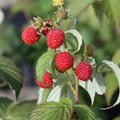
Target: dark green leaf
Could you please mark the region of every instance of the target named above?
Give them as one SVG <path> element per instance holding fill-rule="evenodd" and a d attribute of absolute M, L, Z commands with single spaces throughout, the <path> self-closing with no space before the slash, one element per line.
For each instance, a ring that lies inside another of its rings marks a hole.
<path fill-rule="evenodd" d="M 4 57 L 0 57 L 0 80 L 2 80 L 9 84 L 9 85 L 15 92 L 16 98 L 18 98 L 20 91 L 20 90 L 22 87 L 22 75 L 20 69 L 18 69 L 12 61 Z"/>

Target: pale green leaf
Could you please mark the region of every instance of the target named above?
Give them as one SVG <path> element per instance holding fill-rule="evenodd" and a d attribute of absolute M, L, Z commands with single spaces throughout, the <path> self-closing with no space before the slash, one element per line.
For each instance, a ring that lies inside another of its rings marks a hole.
<path fill-rule="evenodd" d="M 38 99 L 37 103 L 38 105 L 47 101 L 47 98 L 51 90 L 50 88 L 46 89 L 40 88 L 38 94 Z"/>
<path fill-rule="evenodd" d="M 87 91 L 90 96 L 92 105 L 93 105 L 93 104 L 95 97 L 95 86 L 94 86 L 92 81 L 88 80 L 87 82 L 80 80 L 79 81 L 79 85 Z"/>
<path fill-rule="evenodd" d="M 63 86 L 57 85 L 59 86 L 54 87 L 52 91 L 50 93 L 47 99 L 48 102 L 55 101 L 53 102 L 58 102 L 60 99 Z"/>
<path fill-rule="evenodd" d="M 56 54 L 55 52 L 51 51 L 44 53 L 39 59 L 36 66 L 36 73 L 37 79 L 41 81 L 42 83 L 43 81 L 43 77 L 45 72 L 48 68 L 54 58 Z"/>
<path fill-rule="evenodd" d="M 100 72 L 99 73 L 98 71 L 93 79 L 93 86 L 95 86 L 95 92 L 100 95 L 103 95 L 106 91 L 106 87 L 105 82 L 103 76 Z"/>
<path fill-rule="evenodd" d="M 102 62 L 107 65 L 112 69 L 116 76 L 118 80 L 119 90 L 119 94 L 116 102 L 111 106 L 106 108 L 101 108 L 104 109 L 109 109 L 119 104 L 120 102 L 120 69 L 117 65 L 112 62 L 105 60 L 103 61 Z"/>
<path fill-rule="evenodd" d="M 77 47 L 75 51 L 74 52 L 74 53 L 78 52 L 81 48 L 82 44 L 82 37 L 80 33 L 76 30 L 74 29 L 72 29 L 65 32 L 67 34 L 71 34 L 76 38 L 77 42 Z M 69 44 L 70 40 L 70 38 L 68 41 Z M 73 41 L 74 42 L 72 39 L 71 43 Z M 73 48 L 73 43 L 72 46 Z"/>

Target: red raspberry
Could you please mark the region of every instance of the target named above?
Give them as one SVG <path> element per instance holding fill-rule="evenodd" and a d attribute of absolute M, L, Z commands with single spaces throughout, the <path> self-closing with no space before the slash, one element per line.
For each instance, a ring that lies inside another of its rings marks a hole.
<path fill-rule="evenodd" d="M 50 87 L 54 86 L 53 85 L 53 82 L 51 76 L 51 74 L 47 71 L 46 71 L 43 78 L 45 84 L 49 86 Z"/>
<path fill-rule="evenodd" d="M 83 81 L 86 81 L 90 79 L 92 75 L 92 68 L 90 64 L 86 62 L 82 62 L 78 64 L 75 70 L 75 75 L 76 73 L 77 78 Z"/>
<path fill-rule="evenodd" d="M 53 82 L 51 76 L 51 75 L 47 70 L 44 75 L 43 80 L 44 82 L 43 83 L 38 80 L 36 80 L 37 85 L 40 87 L 45 88 L 49 88 L 53 86 Z"/>
<path fill-rule="evenodd" d="M 42 34 L 46 36 L 50 30 L 50 28 L 46 26 L 44 26 L 42 32 Z"/>
<path fill-rule="evenodd" d="M 35 43 L 40 39 L 40 35 L 37 34 L 37 32 L 34 27 L 30 26 L 31 27 L 28 27 L 23 31 L 22 36 L 22 40 L 23 40 L 25 44 L 30 45 Z"/>
<path fill-rule="evenodd" d="M 42 31 L 42 34 L 46 36 L 51 29 L 52 27 L 52 20 L 48 19 L 50 20 L 46 20 L 45 22 L 45 26 L 44 24 Z"/>
<path fill-rule="evenodd" d="M 43 83 L 38 80 L 36 80 L 37 85 L 40 87 L 44 88 L 48 88 L 48 86 L 47 85 Z"/>
<path fill-rule="evenodd" d="M 64 40 L 64 32 L 60 29 L 52 29 L 54 30 L 50 30 L 50 31 L 47 35 L 47 43 L 50 48 L 55 49 L 59 47 L 63 44 Z"/>
<path fill-rule="evenodd" d="M 61 52 L 57 54 L 55 60 L 56 66 L 59 70 L 63 72 L 68 70 L 69 69 L 73 67 L 74 59 L 70 54 L 71 53 L 65 52 Z"/>

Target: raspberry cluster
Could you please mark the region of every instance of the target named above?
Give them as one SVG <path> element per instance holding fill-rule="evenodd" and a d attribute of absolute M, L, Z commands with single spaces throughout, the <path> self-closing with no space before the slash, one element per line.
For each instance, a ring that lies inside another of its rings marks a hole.
<path fill-rule="evenodd" d="M 22 38 L 25 44 L 29 45 L 34 44 L 40 39 L 41 35 L 44 35 L 46 38 L 47 44 L 50 48 L 55 50 L 63 44 L 65 39 L 65 35 L 63 31 L 59 28 L 57 27 L 59 26 L 54 27 L 52 23 L 52 20 L 47 20 L 43 21 L 39 18 L 35 19 L 34 27 L 30 26 L 25 29 L 22 34 Z M 90 80 L 92 76 L 92 67 L 89 63 L 85 62 L 80 62 L 74 70 L 73 66 L 74 68 L 74 57 L 68 52 L 64 52 L 56 51 L 55 63 L 57 70 L 59 70 L 61 72 L 65 72 L 73 67 L 75 74 L 79 80 L 86 81 Z M 49 88 L 53 86 L 53 82 L 51 76 L 51 75 L 47 70 L 44 74 L 43 81 L 43 83 L 38 80 L 36 80 L 37 85 L 40 87 L 45 88 Z M 86 53 L 88 53 L 87 51 Z"/>

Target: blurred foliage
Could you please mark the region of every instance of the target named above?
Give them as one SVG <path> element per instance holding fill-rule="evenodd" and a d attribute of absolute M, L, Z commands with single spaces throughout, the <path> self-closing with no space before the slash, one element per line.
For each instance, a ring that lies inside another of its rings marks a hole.
<path fill-rule="evenodd" d="M 64 21 L 62 26 L 61 26 L 64 30 L 68 30 L 69 28 L 73 28 L 77 27 L 77 30 L 80 31 L 81 34 L 85 42 L 85 44 L 92 44 L 96 46 L 96 55 L 95 55 L 98 62 L 103 59 L 107 59 L 111 60 L 117 64 L 120 65 L 120 14 L 120 0 L 103 0 L 99 1 L 93 0 L 65 0 L 67 9 L 69 10 L 70 8 L 70 20 Z M 21 68 L 23 64 L 23 60 L 24 61 L 29 64 L 34 65 L 39 56 L 47 50 L 47 46 L 46 42 L 45 37 L 42 37 L 38 43 L 33 46 L 27 46 L 22 42 L 21 37 L 21 32 L 25 26 L 21 25 L 18 29 L 15 23 L 17 22 L 19 25 L 19 22 L 26 23 L 25 27 L 27 25 L 26 20 L 28 22 L 34 16 L 39 16 L 42 18 L 50 18 L 54 16 L 53 12 L 54 12 L 55 8 L 52 5 L 52 0 L 19 0 L 9 9 L 8 13 L 7 18 L 0 26 L 0 55 L 2 54 L 8 56 L 6 57 L 12 58 Z M 109 119 L 108 120 L 112 119 L 110 115 L 109 117 L 106 112 L 98 110 L 97 109 L 98 107 L 105 106 L 104 98 L 105 99 L 106 97 L 107 104 L 111 104 L 111 100 L 118 88 L 116 77 L 112 74 L 108 74 L 111 72 L 107 72 L 106 76 L 105 74 L 105 79 L 107 87 L 107 91 L 106 95 L 101 97 L 97 96 L 94 107 L 93 108 L 96 113 L 97 117 L 102 119 L 105 120 Z M 21 16 L 25 18 L 25 20 L 19 21 L 19 19 L 21 20 L 18 15 L 22 12 L 24 14 Z M 14 21 L 16 17 L 18 17 L 18 21 Z M 73 21 L 77 23 L 77 25 L 72 23 L 74 22 Z M 87 102 L 89 102 L 83 99 L 82 101 Z M 114 120 L 120 120 L 118 119 L 120 118 L 116 119 Z M 75 16 L 75 18 L 72 17 Z M 83 98 L 82 96 L 81 99 Z"/>
<path fill-rule="evenodd" d="M 4 120 L 17 120 L 15 119 L 20 120 L 28 120 L 28 118 L 30 115 L 32 111 L 36 105 L 36 101 L 29 101 L 23 102 L 19 104 L 14 105 L 14 102 L 11 100 L 7 98 L 0 98 L 0 118 Z"/>

